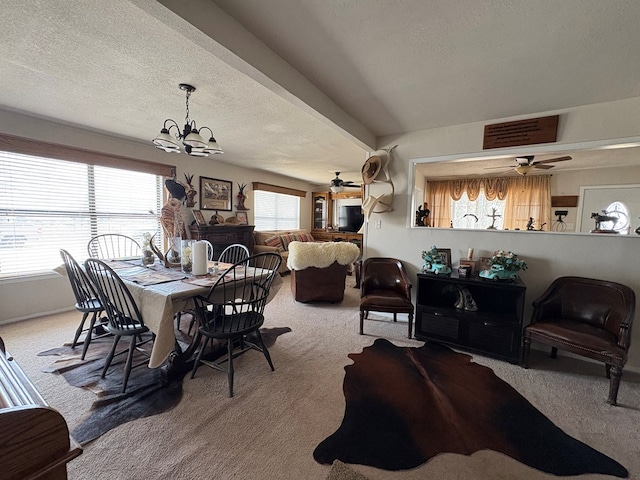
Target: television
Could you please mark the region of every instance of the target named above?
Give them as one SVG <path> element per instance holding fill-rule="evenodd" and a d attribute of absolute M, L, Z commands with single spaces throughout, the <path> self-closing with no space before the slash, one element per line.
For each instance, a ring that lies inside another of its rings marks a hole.
<path fill-rule="evenodd" d="M 361 206 L 357 205 L 351 206 L 339 206 L 338 226 L 338 230 L 342 232 L 358 232 L 362 226 L 364 221 L 364 215 Z"/>

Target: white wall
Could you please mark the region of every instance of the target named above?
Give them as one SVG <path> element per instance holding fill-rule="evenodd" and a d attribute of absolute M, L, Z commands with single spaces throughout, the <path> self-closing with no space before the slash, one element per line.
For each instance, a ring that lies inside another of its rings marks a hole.
<path fill-rule="evenodd" d="M 224 155 L 203 158 L 191 157 L 183 154 L 175 155 L 165 153 L 155 148 L 150 142 L 146 144 L 126 139 L 112 137 L 15 113 L 0 110 L 0 132 L 45 141 L 162 163 L 176 165 L 179 180 L 184 181 L 184 173 L 194 174 L 194 182 L 197 190 L 200 176 L 222 179 L 233 182 L 234 202 L 238 183 L 247 183 L 245 206 L 250 209 L 247 213 L 250 225 L 253 220 L 253 197 L 251 189 L 252 182 L 256 181 L 283 186 L 310 192 L 312 186 L 301 181 L 265 172 L 235 167 L 224 163 Z M 52 272 L 47 275 L 7 280 L 0 279 L 0 323 L 38 316 L 46 312 L 54 312 L 72 308 L 75 302 L 67 279 Z M 301 200 L 301 227 L 311 228 L 311 194 Z M 234 212 L 218 212 L 225 217 L 231 216 Z M 203 211 L 207 219 L 214 212 Z"/>
<path fill-rule="evenodd" d="M 451 229 L 409 228 L 415 212 L 410 204 L 409 173 L 412 160 L 459 154 L 474 154 L 482 151 L 484 123 L 469 124 L 398 135 L 381 138 L 377 148 L 389 147 L 397 144 L 390 167 L 397 194 L 394 201 L 394 212 L 373 215 L 366 227 L 365 256 L 392 256 L 403 260 L 413 279 L 422 263 L 421 252 L 432 245 L 451 249 L 454 263 L 465 256 L 469 247 L 475 248 L 475 257 L 488 256 L 496 249 L 512 250 L 527 260 L 529 267 L 521 276 L 527 286 L 525 318 L 529 319 L 531 302 L 557 277 L 567 275 L 585 276 L 617 281 L 633 288 L 640 303 L 640 237 L 635 235 L 622 237 L 597 235 L 563 234 L 547 232 L 498 232 Z M 628 100 L 593 105 L 558 111 L 538 113 L 526 116 L 531 117 L 560 114 L 558 144 L 571 144 L 589 141 L 637 137 L 640 133 L 640 97 Z M 637 325 L 632 332 L 632 344 L 628 367 L 640 371 L 640 329 Z M 525 117 L 497 119 L 488 123 L 517 120 Z M 375 229 L 373 223 L 381 219 L 381 229 Z"/>

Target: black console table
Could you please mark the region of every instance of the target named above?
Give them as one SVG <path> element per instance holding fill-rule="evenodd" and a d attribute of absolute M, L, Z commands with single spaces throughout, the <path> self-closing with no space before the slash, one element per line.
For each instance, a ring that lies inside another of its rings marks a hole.
<path fill-rule="evenodd" d="M 190 226 L 191 237 L 196 240 L 207 240 L 214 246 L 214 253 L 213 258 L 217 260 L 224 249 L 230 245 L 238 243 L 246 246 L 252 254 L 254 243 L 253 235 L 254 225 L 233 225 L 219 224 L 221 225 L 203 226 Z"/>
<path fill-rule="evenodd" d="M 505 360 L 516 364 L 520 362 L 520 352 L 526 287 L 519 277 L 512 281 L 492 281 L 477 277 L 461 278 L 454 271 L 450 276 L 425 273 L 418 273 L 417 298 L 417 310 L 415 332 L 415 337 L 426 341 L 431 340 Z M 471 294 L 477 306 L 477 311 L 467 311 L 455 308 L 457 297 L 457 288 L 446 287 L 466 287 Z"/>

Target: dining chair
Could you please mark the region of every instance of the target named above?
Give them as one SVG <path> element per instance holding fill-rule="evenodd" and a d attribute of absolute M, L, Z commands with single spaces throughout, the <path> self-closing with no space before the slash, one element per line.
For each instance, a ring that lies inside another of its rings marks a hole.
<path fill-rule="evenodd" d="M 234 264 L 241 261 L 245 261 L 250 255 L 249 249 L 245 245 L 241 244 L 232 244 L 225 248 L 220 255 L 218 259 L 219 262 Z"/>
<path fill-rule="evenodd" d="M 193 379 L 200 364 L 205 364 L 213 368 L 227 373 L 229 393 L 229 397 L 233 397 L 234 368 L 233 361 L 236 357 L 252 349 L 263 353 L 272 371 L 274 367 L 270 356 L 259 330 L 264 321 L 264 310 L 273 280 L 277 274 L 282 258 L 276 253 L 260 253 L 234 264 L 221 274 L 206 296 L 195 296 L 196 313 L 199 323 L 199 332 L 205 339 L 195 361 L 191 377 Z M 220 342 L 226 342 L 226 353 L 214 360 L 205 359 L 204 354 L 208 344 L 215 346 Z"/>
<path fill-rule="evenodd" d="M 90 239 L 87 246 L 89 257 L 101 259 L 110 259 L 132 257 L 136 257 L 141 256 L 141 248 L 138 242 L 132 238 L 125 235 L 117 234 L 101 234 Z"/>
<path fill-rule="evenodd" d="M 397 313 L 408 313 L 408 338 L 412 338 L 412 331 L 414 308 L 411 299 L 411 291 L 412 285 L 401 262 L 395 258 L 371 257 L 364 260 L 362 266 L 360 291 L 360 335 L 362 335 L 364 322 L 368 317 L 370 311 L 393 313 L 393 321 L 397 322 Z"/>
<path fill-rule="evenodd" d="M 80 324 L 76 330 L 72 344 L 72 348 L 75 348 L 82 333 L 86 332 L 83 344 L 81 359 L 84 360 L 89 346 L 92 340 L 93 335 L 104 336 L 105 333 L 102 321 L 96 324 L 100 314 L 104 309 L 99 299 L 98 294 L 90 280 L 76 260 L 65 249 L 60 249 L 60 254 L 64 263 L 65 269 L 76 301 L 75 308 L 83 314 Z M 88 327 L 85 328 L 86 321 L 91 313 L 91 317 Z"/>
<path fill-rule="evenodd" d="M 142 335 L 150 332 L 149 328 L 145 325 L 141 314 L 135 301 L 127 287 L 114 270 L 101 260 L 89 258 L 84 263 L 86 272 L 96 288 L 101 302 L 107 314 L 108 322 L 105 326 L 106 330 L 114 336 L 114 341 L 102 371 L 101 378 L 105 378 L 108 369 L 114 357 L 123 353 L 128 352 L 125 366 L 122 393 L 125 393 L 130 373 L 133 367 L 133 355 L 136 350 L 148 357 L 149 353 L 141 347 L 154 339 L 156 335 L 152 334 L 150 338 L 144 338 Z M 119 341 L 122 336 L 130 337 L 130 343 L 128 349 L 115 353 Z M 134 366 L 138 366 L 148 362 L 144 361 Z"/>

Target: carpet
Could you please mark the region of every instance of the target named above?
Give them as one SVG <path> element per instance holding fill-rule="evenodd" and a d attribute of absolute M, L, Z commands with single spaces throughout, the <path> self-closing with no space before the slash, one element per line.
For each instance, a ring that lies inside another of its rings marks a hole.
<path fill-rule="evenodd" d="M 97 397 L 90 409 L 80 423 L 70 432 L 74 439 L 82 445 L 86 445 L 117 426 L 137 419 L 160 414 L 174 408 L 182 399 L 182 382 L 186 374 L 190 373 L 193 361 L 186 364 L 187 369 L 166 384 L 161 383 L 161 369 L 150 369 L 143 365 L 132 369 L 125 393 L 121 393 L 125 358 L 124 354 L 115 357 L 104 379 L 101 375 L 105 359 L 113 343 L 113 337 L 106 336 L 92 341 L 84 361 L 80 359 L 82 348 L 82 342 L 73 350 L 69 344 L 41 352 L 38 356 L 54 356 L 58 357 L 51 365 L 42 370 L 46 373 L 53 373 L 62 375 L 70 386 L 91 390 Z M 274 344 L 278 336 L 291 331 L 289 327 L 261 329 L 264 343 L 268 347 Z M 210 352 L 205 358 L 213 359 L 224 354 L 226 350 L 226 345 Z M 145 356 L 137 351 L 134 355 L 134 365 L 145 362 Z M 185 334 L 177 338 L 184 348 L 190 339 Z M 119 344 L 119 352 L 123 345 L 128 345 L 128 339 L 122 339 Z M 220 381 L 227 382 L 226 374 L 220 374 Z"/>
<path fill-rule="evenodd" d="M 485 449 L 500 452 L 540 471 L 562 476 L 598 473 L 622 477 L 628 477 L 628 471 L 616 461 L 566 434 L 507 383 L 497 377 L 491 369 L 472 362 L 470 355 L 462 354 L 435 343 L 427 343 L 420 347 L 398 347 L 384 339 L 377 339 L 372 346 L 365 347 L 361 353 L 348 355 L 355 363 L 346 366 L 343 387 L 346 403 L 343 421 L 339 428 L 316 447 L 313 454 L 317 462 L 330 465 L 336 459 L 346 463 L 367 465 L 387 470 L 402 470 L 415 468 L 441 453 L 447 452 L 469 455 Z"/>

